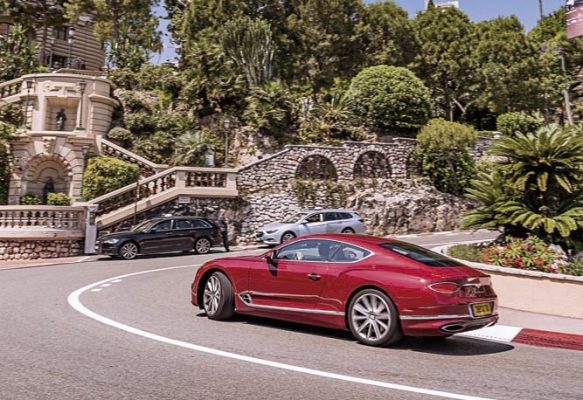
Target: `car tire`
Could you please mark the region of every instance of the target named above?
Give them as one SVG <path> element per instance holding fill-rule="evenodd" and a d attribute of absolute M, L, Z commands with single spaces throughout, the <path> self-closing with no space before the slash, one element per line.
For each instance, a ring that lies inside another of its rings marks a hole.
<path fill-rule="evenodd" d="M 210 275 L 210 276 L 205 282 L 203 290 L 203 308 L 206 313 L 208 318 L 212 320 L 226 320 L 232 318 L 235 312 L 234 295 L 234 290 L 232 284 L 224 273 L 217 271 Z"/>
<path fill-rule="evenodd" d="M 296 235 L 292 232 L 286 232 L 282 235 L 281 239 L 281 243 L 283 243 L 296 238 Z"/>
<path fill-rule="evenodd" d="M 120 247 L 119 252 L 119 257 L 120 257 L 125 260 L 131 260 L 136 258 L 139 252 L 138 244 L 132 241 L 130 241 L 125 243 Z"/>
<path fill-rule="evenodd" d="M 351 228 L 344 228 L 341 232 L 341 233 L 346 234 L 353 234 L 356 232 Z"/>
<path fill-rule="evenodd" d="M 197 239 L 194 245 L 194 250 L 196 254 L 207 254 L 209 253 L 212 246 L 212 245 L 211 241 L 207 238 L 204 237 L 202 238 Z"/>
<path fill-rule="evenodd" d="M 375 289 L 364 289 L 356 294 L 352 299 L 348 307 L 347 319 L 350 330 L 356 339 L 363 344 L 371 346 L 387 346 L 395 343 L 401 339 L 402 335 L 399 323 L 397 309 L 389 297 L 384 293 Z"/>

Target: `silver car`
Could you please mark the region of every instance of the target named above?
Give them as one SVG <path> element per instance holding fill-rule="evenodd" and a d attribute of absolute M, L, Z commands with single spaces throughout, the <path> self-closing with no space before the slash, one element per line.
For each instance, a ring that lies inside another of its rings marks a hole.
<path fill-rule="evenodd" d="M 280 222 L 271 223 L 259 229 L 256 236 L 258 242 L 275 245 L 279 244 L 297 237 L 314 234 L 337 233 L 366 233 L 366 228 L 363 220 L 356 212 L 342 209 L 321 209 L 317 210 L 307 210 L 291 216 Z"/>

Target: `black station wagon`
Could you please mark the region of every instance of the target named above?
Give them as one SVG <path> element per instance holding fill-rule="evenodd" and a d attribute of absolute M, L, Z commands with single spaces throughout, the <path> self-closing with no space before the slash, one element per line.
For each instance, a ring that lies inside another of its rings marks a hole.
<path fill-rule="evenodd" d="M 213 246 L 222 243 L 220 229 L 211 221 L 205 218 L 195 217 L 165 217 L 148 220 L 136 226 L 129 231 L 113 233 L 101 237 L 97 243 L 97 252 L 114 258 L 133 259 L 140 254 L 155 254 L 177 252 L 189 252 L 193 251 L 199 254 L 207 254 Z"/>

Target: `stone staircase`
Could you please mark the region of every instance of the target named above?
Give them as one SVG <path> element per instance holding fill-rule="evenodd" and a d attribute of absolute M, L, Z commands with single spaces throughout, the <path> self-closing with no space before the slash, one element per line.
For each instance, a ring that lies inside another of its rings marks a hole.
<path fill-rule="evenodd" d="M 103 138 L 97 138 L 97 144 L 100 154 L 107 156 L 114 157 L 124 161 L 138 165 L 141 177 L 146 178 L 161 172 L 162 172 L 170 167 L 164 164 L 157 164 L 122 147 L 114 143 Z"/>

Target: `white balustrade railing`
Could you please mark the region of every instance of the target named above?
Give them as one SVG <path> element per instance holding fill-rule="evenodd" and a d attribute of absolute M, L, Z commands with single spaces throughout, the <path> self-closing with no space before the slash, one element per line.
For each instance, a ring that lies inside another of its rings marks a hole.
<path fill-rule="evenodd" d="M 4 206 L 0 207 L 0 229 L 31 228 L 45 228 L 69 230 L 83 230 L 85 223 L 85 215 L 86 211 L 84 207 L 48 206 L 32 206 L 21 205 L 17 206 Z"/>

